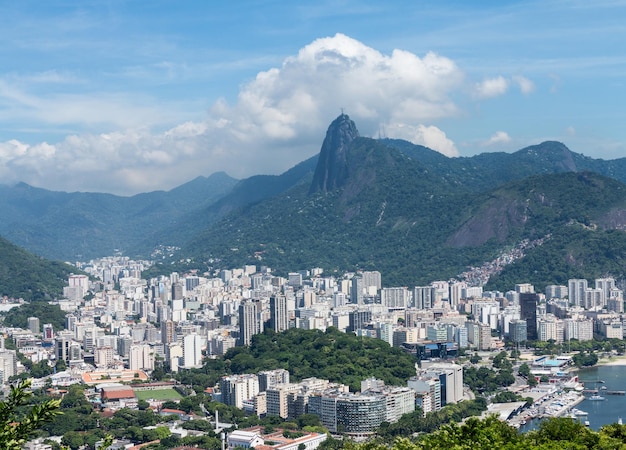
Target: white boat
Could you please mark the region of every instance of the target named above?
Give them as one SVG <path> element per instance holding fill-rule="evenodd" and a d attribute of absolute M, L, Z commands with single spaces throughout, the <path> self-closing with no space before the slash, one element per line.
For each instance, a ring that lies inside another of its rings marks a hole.
<path fill-rule="evenodd" d="M 620 418 L 622 417 L 618 418 L 618 425 L 623 425 L 622 418 Z"/>
<path fill-rule="evenodd" d="M 593 395 L 588 398 L 591 401 L 604 401 L 605 399 L 606 398 L 602 396 L 595 394 L 597 395 Z"/>
<path fill-rule="evenodd" d="M 588 416 L 588 413 L 582 410 L 575 408 L 573 408 L 571 412 L 576 416 Z"/>

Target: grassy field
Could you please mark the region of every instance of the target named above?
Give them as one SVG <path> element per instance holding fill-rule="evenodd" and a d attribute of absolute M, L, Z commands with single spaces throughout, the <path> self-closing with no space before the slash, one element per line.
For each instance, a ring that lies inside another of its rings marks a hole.
<path fill-rule="evenodd" d="M 140 391 L 136 391 L 135 394 L 138 400 L 146 400 L 150 399 L 161 400 L 177 400 L 183 397 L 178 392 L 171 388 L 154 390 Z"/>

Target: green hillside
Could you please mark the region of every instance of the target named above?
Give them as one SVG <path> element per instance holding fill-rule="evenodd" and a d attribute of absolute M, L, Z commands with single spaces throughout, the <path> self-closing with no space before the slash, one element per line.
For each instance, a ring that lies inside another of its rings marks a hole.
<path fill-rule="evenodd" d="M 0 238 L 0 294 L 15 298 L 22 298 L 29 301 L 36 301 L 53 300 L 61 295 L 64 287 L 67 283 L 68 276 L 72 273 L 79 273 L 77 269 L 64 263 L 44 260 L 12 244 L 4 238 Z"/>

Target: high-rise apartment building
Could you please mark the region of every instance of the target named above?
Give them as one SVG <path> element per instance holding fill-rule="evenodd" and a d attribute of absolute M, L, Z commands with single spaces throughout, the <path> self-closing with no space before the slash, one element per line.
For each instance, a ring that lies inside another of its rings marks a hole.
<path fill-rule="evenodd" d="M 588 287 L 588 283 L 586 279 L 568 279 L 568 293 L 570 304 L 577 306 L 584 306 L 586 301 L 586 292 Z"/>
<path fill-rule="evenodd" d="M 202 337 L 194 333 L 186 335 L 183 339 L 183 367 L 188 368 L 200 367 L 202 363 L 202 353 L 201 349 L 203 342 Z"/>
<path fill-rule="evenodd" d="M 176 338 L 175 333 L 175 323 L 171 320 L 165 320 L 161 322 L 161 342 L 164 344 L 168 344 L 174 342 Z"/>
<path fill-rule="evenodd" d="M 283 295 L 274 295 L 270 297 L 270 328 L 278 333 L 287 330 L 289 327 L 289 315 L 287 305 L 287 298 Z"/>
<path fill-rule="evenodd" d="M 435 288 L 431 286 L 416 286 L 413 290 L 413 306 L 417 309 L 423 310 L 424 309 L 432 309 L 434 304 Z"/>
<path fill-rule="evenodd" d="M 253 374 L 244 374 L 242 375 L 235 375 L 222 377 L 220 381 L 220 390 L 222 394 L 222 402 L 228 405 L 234 406 L 241 409 L 243 408 L 244 401 L 253 399 L 259 392 L 259 385 L 257 376 Z"/>
<path fill-rule="evenodd" d="M 239 305 L 239 326 L 240 330 L 239 341 L 239 345 L 250 345 L 252 337 L 253 336 L 263 331 L 262 323 L 259 317 L 259 311 L 257 306 L 257 302 L 250 300 L 246 300 Z"/>
<path fill-rule="evenodd" d="M 403 310 L 407 308 L 409 304 L 410 296 L 408 288 L 404 287 L 391 287 L 389 288 L 383 288 L 381 291 L 381 304 L 385 306 L 389 309 L 394 309 Z"/>
<path fill-rule="evenodd" d="M 27 326 L 30 331 L 35 334 L 38 334 L 40 331 L 40 322 L 39 318 L 35 317 L 29 317 L 27 320 Z"/>

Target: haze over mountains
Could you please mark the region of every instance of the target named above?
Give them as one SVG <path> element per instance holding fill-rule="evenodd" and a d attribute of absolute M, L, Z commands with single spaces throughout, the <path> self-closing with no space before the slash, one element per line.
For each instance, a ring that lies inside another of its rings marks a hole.
<path fill-rule="evenodd" d="M 130 256 L 148 255 L 157 245 L 174 245 L 182 248 L 163 270 L 170 270 L 183 260 L 202 269 L 209 267 L 230 267 L 247 263 L 266 264 L 279 272 L 320 266 L 328 270 L 380 269 L 385 284 L 414 285 L 455 276 L 470 266 L 478 266 L 527 239 L 544 242 L 500 276 L 502 284 L 513 275 L 534 278 L 516 281 L 561 283 L 573 277 L 608 275 L 623 279 L 624 271 L 626 207 L 626 158 L 608 161 L 589 158 L 572 152 L 560 142 L 546 142 L 511 153 L 488 153 L 466 158 L 449 158 L 427 148 L 403 140 L 360 138 L 356 125 L 344 113 L 331 123 L 319 153 L 277 177 L 261 175 L 238 181 L 221 172 L 200 178 L 167 192 L 155 192 L 129 197 L 89 193 L 59 193 L 20 184 L 0 187 L 0 205 L 5 217 L 0 223 L 0 235 L 46 258 L 72 261 L 123 252 Z M 532 270 L 524 267 L 542 252 L 541 263 L 551 266 Z"/>

